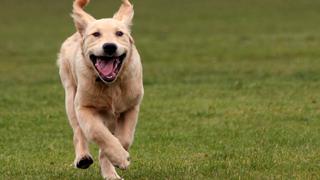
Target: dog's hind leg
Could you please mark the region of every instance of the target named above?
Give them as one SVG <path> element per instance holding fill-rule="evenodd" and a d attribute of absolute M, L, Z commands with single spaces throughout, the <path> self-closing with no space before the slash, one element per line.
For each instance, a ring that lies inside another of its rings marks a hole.
<path fill-rule="evenodd" d="M 75 95 L 76 91 L 76 87 L 74 83 L 71 75 L 66 66 L 60 66 L 60 72 L 61 80 L 65 89 L 65 98 L 66 110 L 69 121 L 70 124 L 73 130 L 74 135 L 73 138 L 73 142 L 74 144 L 76 157 L 74 163 L 75 167 L 79 168 L 84 169 L 88 168 L 93 162 L 92 157 L 89 152 L 88 144 L 87 140 L 82 131 L 78 123 L 75 111 L 74 104 Z"/>
<path fill-rule="evenodd" d="M 139 106 L 137 104 L 136 106 L 129 110 L 121 114 L 117 121 L 115 132 L 115 135 L 119 140 L 124 148 L 128 151 L 133 142 L 134 138 L 135 128 L 137 123 L 139 110 Z"/>

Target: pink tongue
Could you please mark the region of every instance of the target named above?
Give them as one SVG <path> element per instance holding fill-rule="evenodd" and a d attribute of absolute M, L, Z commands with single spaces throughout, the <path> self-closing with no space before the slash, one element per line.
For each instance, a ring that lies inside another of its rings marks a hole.
<path fill-rule="evenodd" d="M 110 75 L 113 71 L 113 67 L 114 61 L 112 60 L 108 61 L 100 60 L 98 59 L 95 65 L 96 67 L 99 71 L 101 73 L 105 76 Z"/>

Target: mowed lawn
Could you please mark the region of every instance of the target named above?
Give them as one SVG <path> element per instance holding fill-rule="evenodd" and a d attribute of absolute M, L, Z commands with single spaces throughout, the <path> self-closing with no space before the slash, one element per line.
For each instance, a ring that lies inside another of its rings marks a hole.
<path fill-rule="evenodd" d="M 257 179 L 320 179 L 320 0 L 314 0 L 183 0 L 133 0 L 136 12 L 133 30 L 133 34 L 142 57 L 144 68 L 145 95 L 141 111 L 134 144 L 131 149 L 132 163 L 128 171 L 118 171 L 126 179 Z M 55 64 L 57 53 L 63 40 L 75 31 L 70 16 L 72 0 L 53 1 L 45 0 L 2 0 L 0 10 L 0 179 L 101 179 L 97 157 L 97 146 L 92 144 L 91 149 L 95 162 L 93 166 L 86 170 L 73 169 L 74 152 L 72 141 L 72 132 L 66 117 L 64 107 L 64 92 L 59 79 L 58 70 Z M 110 17 L 119 6 L 121 0 L 92 0 L 87 10 L 97 18 Z"/>

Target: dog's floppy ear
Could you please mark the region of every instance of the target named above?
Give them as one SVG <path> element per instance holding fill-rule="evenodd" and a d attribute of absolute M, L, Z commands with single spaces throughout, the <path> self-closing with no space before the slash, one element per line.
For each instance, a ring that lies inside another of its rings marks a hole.
<path fill-rule="evenodd" d="M 75 0 L 73 4 L 73 11 L 71 15 L 72 16 L 76 27 L 78 32 L 82 35 L 84 34 L 86 28 L 89 23 L 95 20 L 95 18 L 94 18 L 83 10 L 83 9 L 89 2 L 89 0 Z"/>
<path fill-rule="evenodd" d="M 133 5 L 128 1 L 130 0 L 122 0 L 122 4 L 119 9 L 115 14 L 113 17 L 114 19 L 124 22 L 129 28 L 132 24 L 132 20 L 134 15 Z"/>

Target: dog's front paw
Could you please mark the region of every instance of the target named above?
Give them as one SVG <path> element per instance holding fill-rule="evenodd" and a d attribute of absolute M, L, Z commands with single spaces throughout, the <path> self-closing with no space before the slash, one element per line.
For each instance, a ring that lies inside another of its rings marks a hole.
<path fill-rule="evenodd" d="M 120 145 L 118 148 L 109 149 L 107 152 L 107 154 L 111 163 L 116 167 L 123 170 L 127 169 L 130 164 L 130 156 L 128 152 Z"/>
<path fill-rule="evenodd" d="M 128 169 L 128 168 L 130 164 L 130 158 L 129 153 L 125 153 L 125 155 L 121 155 L 123 156 L 117 159 L 119 160 L 111 160 L 112 164 L 116 167 L 122 170 L 124 170 Z"/>
<path fill-rule="evenodd" d="M 89 166 L 93 163 L 93 159 L 92 159 L 91 155 L 85 155 L 81 157 L 75 159 L 75 163 L 74 161 L 75 167 L 76 167 L 80 169 L 85 169 L 89 168 Z"/>

